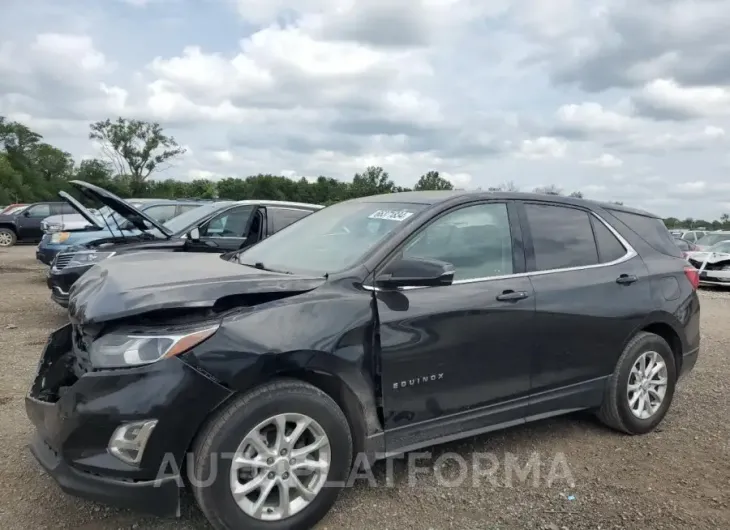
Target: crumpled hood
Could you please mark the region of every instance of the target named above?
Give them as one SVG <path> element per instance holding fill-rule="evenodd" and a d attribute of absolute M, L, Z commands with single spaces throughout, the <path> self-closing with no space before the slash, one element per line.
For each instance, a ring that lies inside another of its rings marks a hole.
<path fill-rule="evenodd" d="M 112 257 L 94 266 L 79 278 L 70 290 L 69 313 L 72 321 L 82 324 L 99 323 L 162 309 L 211 307 L 220 299 L 227 296 L 262 293 L 294 293 L 310 291 L 325 283 L 325 277 L 308 277 L 265 271 L 223 260 L 218 254 L 190 253 L 163 253 L 150 251 Z"/>
<path fill-rule="evenodd" d="M 707 263 L 713 264 L 724 261 L 730 260 L 730 254 L 726 253 L 715 252 L 697 251 L 692 252 L 688 252 L 686 258 L 702 263 L 707 259 Z"/>

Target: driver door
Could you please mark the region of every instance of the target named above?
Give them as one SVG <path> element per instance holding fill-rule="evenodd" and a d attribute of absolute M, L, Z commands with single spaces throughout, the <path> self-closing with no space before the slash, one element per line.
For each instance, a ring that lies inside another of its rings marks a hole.
<path fill-rule="evenodd" d="M 510 202 L 488 202 L 459 207 L 442 215 L 415 234 L 378 269 L 401 257 L 438 259 L 452 264 L 456 271 L 452 285 L 383 291 L 376 290 L 387 450 L 411 446 L 458 432 L 485 430 L 488 426 L 524 422 L 529 394 L 535 311 L 535 297 L 529 278 L 522 275 L 525 265 L 516 210 Z"/>
<path fill-rule="evenodd" d="M 16 218 L 16 222 L 18 229 L 18 238 L 21 240 L 40 240 L 43 234 L 41 227 L 42 220 L 51 215 L 51 206 L 47 203 L 41 203 L 29 207 Z"/>
<path fill-rule="evenodd" d="M 214 217 L 200 227 L 200 239 L 196 241 L 188 241 L 187 245 L 192 250 L 198 252 L 206 252 L 223 253 L 240 249 L 247 245 L 247 236 L 256 217 L 256 209 L 250 205 L 245 205 L 227 210 Z"/>

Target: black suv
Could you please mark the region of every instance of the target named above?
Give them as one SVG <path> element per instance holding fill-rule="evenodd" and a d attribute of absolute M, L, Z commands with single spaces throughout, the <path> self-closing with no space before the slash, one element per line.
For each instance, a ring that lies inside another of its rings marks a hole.
<path fill-rule="evenodd" d="M 576 199 L 515 193 L 411 192 L 361 198 L 324 208 L 251 247 L 230 255 L 144 253 L 110 259 L 89 270 L 72 288 L 69 309 L 71 323 L 50 335 L 25 405 L 37 432 L 30 448 L 37 459 L 68 493 L 164 515 L 178 515 L 180 486 L 188 484 L 208 520 L 218 529 L 309 528 L 328 511 L 344 484 L 374 460 L 442 442 L 582 409 L 593 410 L 601 421 L 620 432 L 637 435 L 652 432 L 667 414 L 679 378 L 690 372 L 697 361 L 700 341 L 700 309 L 697 270 L 688 265 L 660 219 L 643 211 Z"/>
<path fill-rule="evenodd" d="M 7 215 L 0 215 L 0 247 L 10 247 L 19 242 L 32 242 L 37 243 L 43 236 L 43 231 L 40 223 L 49 216 L 57 215 L 76 214 L 75 209 L 69 204 L 65 202 L 38 202 L 30 205 L 17 214 Z"/>

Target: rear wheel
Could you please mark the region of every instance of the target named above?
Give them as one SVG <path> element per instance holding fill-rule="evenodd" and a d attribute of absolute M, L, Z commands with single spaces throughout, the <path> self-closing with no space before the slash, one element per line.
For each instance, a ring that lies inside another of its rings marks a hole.
<path fill-rule="evenodd" d="M 10 247 L 16 244 L 17 238 L 15 233 L 13 230 L 6 228 L 0 228 L 0 247 Z"/>
<path fill-rule="evenodd" d="M 617 430 L 630 434 L 643 434 L 653 431 L 664 418 L 672 402 L 676 384 L 676 367 L 674 355 L 670 347 L 664 339 L 652 333 L 641 332 L 630 341 L 618 362 L 614 372 L 609 379 L 603 403 L 598 412 L 599 419 L 607 425 Z"/>
<path fill-rule="evenodd" d="M 326 394 L 314 386 L 298 381 L 279 381 L 262 386 L 237 399 L 212 420 L 198 438 L 193 449 L 195 457 L 190 479 L 193 492 L 200 507 L 212 525 L 221 530 L 244 528 L 250 529 L 291 530 L 310 528 L 325 515 L 335 501 L 343 483 L 348 479 L 352 457 L 352 440 L 348 422 L 338 405 Z"/>

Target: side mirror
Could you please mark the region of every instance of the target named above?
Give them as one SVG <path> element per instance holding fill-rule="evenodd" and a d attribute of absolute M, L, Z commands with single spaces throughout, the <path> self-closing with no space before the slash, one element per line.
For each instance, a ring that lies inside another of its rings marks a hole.
<path fill-rule="evenodd" d="M 22 216 L 27 218 L 30 217 L 30 213 L 27 209 L 22 212 Z"/>
<path fill-rule="evenodd" d="M 187 236 L 188 240 L 193 241 L 199 241 L 200 239 L 200 231 L 198 227 L 194 227 L 188 234 Z"/>
<path fill-rule="evenodd" d="M 455 270 L 452 264 L 438 260 L 414 258 L 405 258 L 391 263 L 376 277 L 375 282 L 378 287 L 390 288 L 409 287 L 430 287 L 451 285 L 453 281 Z"/>

